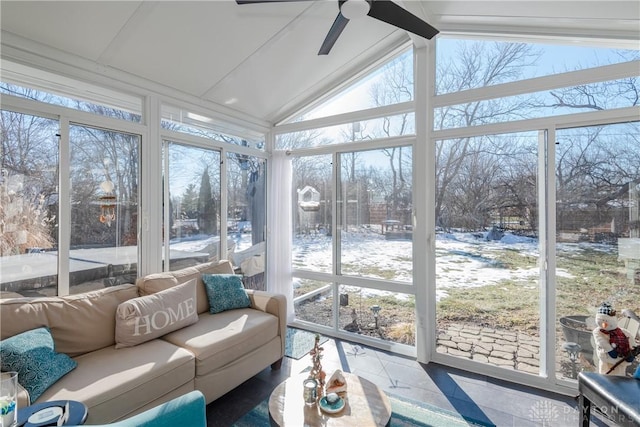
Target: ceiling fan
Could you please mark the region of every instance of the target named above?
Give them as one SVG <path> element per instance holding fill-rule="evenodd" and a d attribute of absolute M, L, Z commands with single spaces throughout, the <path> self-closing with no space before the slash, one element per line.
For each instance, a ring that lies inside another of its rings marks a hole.
<path fill-rule="evenodd" d="M 367 15 L 378 20 L 382 21 L 427 39 L 433 38 L 439 31 L 427 23 L 390 0 L 338 0 L 339 8 L 339 12 L 324 41 L 317 55 L 327 55 L 350 20 Z M 311 1 L 309 0 L 236 0 L 237 4 L 242 5 L 246 4 L 267 3 L 299 1 Z"/>

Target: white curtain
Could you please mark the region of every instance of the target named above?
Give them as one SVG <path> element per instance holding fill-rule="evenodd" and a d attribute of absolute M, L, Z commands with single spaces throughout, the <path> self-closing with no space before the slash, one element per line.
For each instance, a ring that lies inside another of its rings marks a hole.
<path fill-rule="evenodd" d="M 267 219 L 267 266 L 267 291 L 285 295 L 287 299 L 287 322 L 293 321 L 295 317 L 293 301 L 292 272 L 291 268 L 292 224 L 291 194 L 292 176 L 291 158 L 282 151 L 274 151 L 270 165 L 271 177 L 269 192 Z"/>

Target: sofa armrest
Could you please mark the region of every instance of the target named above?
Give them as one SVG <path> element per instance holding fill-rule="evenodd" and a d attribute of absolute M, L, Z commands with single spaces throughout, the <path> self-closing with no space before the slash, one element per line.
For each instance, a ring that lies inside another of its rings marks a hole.
<path fill-rule="evenodd" d="M 284 346 L 286 334 L 287 320 L 287 306 L 286 297 L 281 294 L 277 294 L 264 291 L 252 290 L 247 289 L 246 291 L 250 299 L 252 308 L 274 315 L 279 318 L 279 333 L 282 338 L 282 355 L 284 355 Z"/>

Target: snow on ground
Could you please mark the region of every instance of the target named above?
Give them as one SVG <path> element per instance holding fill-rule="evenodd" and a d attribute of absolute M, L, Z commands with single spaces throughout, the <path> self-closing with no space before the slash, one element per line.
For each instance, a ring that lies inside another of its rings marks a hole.
<path fill-rule="evenodd" d="M 507 250 L 517 251 L 521 255 L 539 258 L 538 239 L 510 234 L 505 234 L 500 241 L 486 241 L 486 233 L 438 233 L 436 237 L 436 296 L 438 300 L 447 296 L 447 289 L 462 287 L 476 287 L 494 284 L 506 279 L 530 285 L 539 275 L 539 267 L 533 263 L 530 267 L 511 270 L 500 264 L 495 258 L 495 252 Z M 412 280 L 412 242 L 405 240 L 386 240 L 385 236 L 363 229 L 353 232 L 341 232 L 341 257 L 343 268 L 343 274 L 363 275 L 367 277 L 383 278 L 380 272 L 396 271 L 394 280 L 408 282 Z M 292 259 L 295 267 L 318 272 L 331 273 L 332 253 L 332 237 L 319 233 L 294 236 Z M 214 237 L 205 239 L 194 235 L 191 239 L 172 242 L 171 249 L 197 252 L 202 251 L 212 244 L 217 244 L 218 238 Z M 601 245 L 573 243 L 558 244 L 558 252 L 565 254 L 577 253 L 586 249 L 610 252 L 615 249 L 608 245 Z M 228 238 L 234 243 L 236 252 L 246 249 L 251 246 L 251 234 L 232 233 Z M 563 277 L 572 277 L 565 271 L 559 268 L 556 274 Z"/>
<path fill-rule="evenodd" d="M 449 296 L 445 289 L 460 287 L 478 287 L 497 283 L 502 280 L 508 280 L 528 284 L 539 275 L 539 267 L 533 263 L 530 268 L 521 268 L 514 270 L 507 269 L 495 259 L 494 252 L 508 249 L 517 251 L 520 255 L 538 257 L 538 240 L 532 238 L 507 234 L 498 241 L 486 241 L 486 233 L 441 233 L 436 236 L 436 300 Z"/>
<path fill-rule="evenodd" d="M 193 235 L 188 237 L 173 239 L 170 242 L 170 248 L 176 250 L 188 252 L 206 252 L 214 245 L 218 245 L 220 240 L 220 236 L 214 236 L 208 237 L 205 235 Z M 228 235 L 228 248 L 234 247 L 234 251 L 237 252 L 249 248 L 251 245 L 251 234 L 243 233 L 234 233 Z"/>

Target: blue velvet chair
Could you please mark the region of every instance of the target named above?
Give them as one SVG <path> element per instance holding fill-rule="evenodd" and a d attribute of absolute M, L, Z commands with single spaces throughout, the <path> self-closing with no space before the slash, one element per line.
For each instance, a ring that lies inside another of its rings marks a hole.
<path fill-rule="evenodd" d="M 196 390 L 129 418 L 109 424 L 100 426 L 92 425 L 94 427 L 172 427 L 178 426 L 191 427 L 207 427 L 206 414 L 206 405 L 204 397 L 201 392 Z"/>

